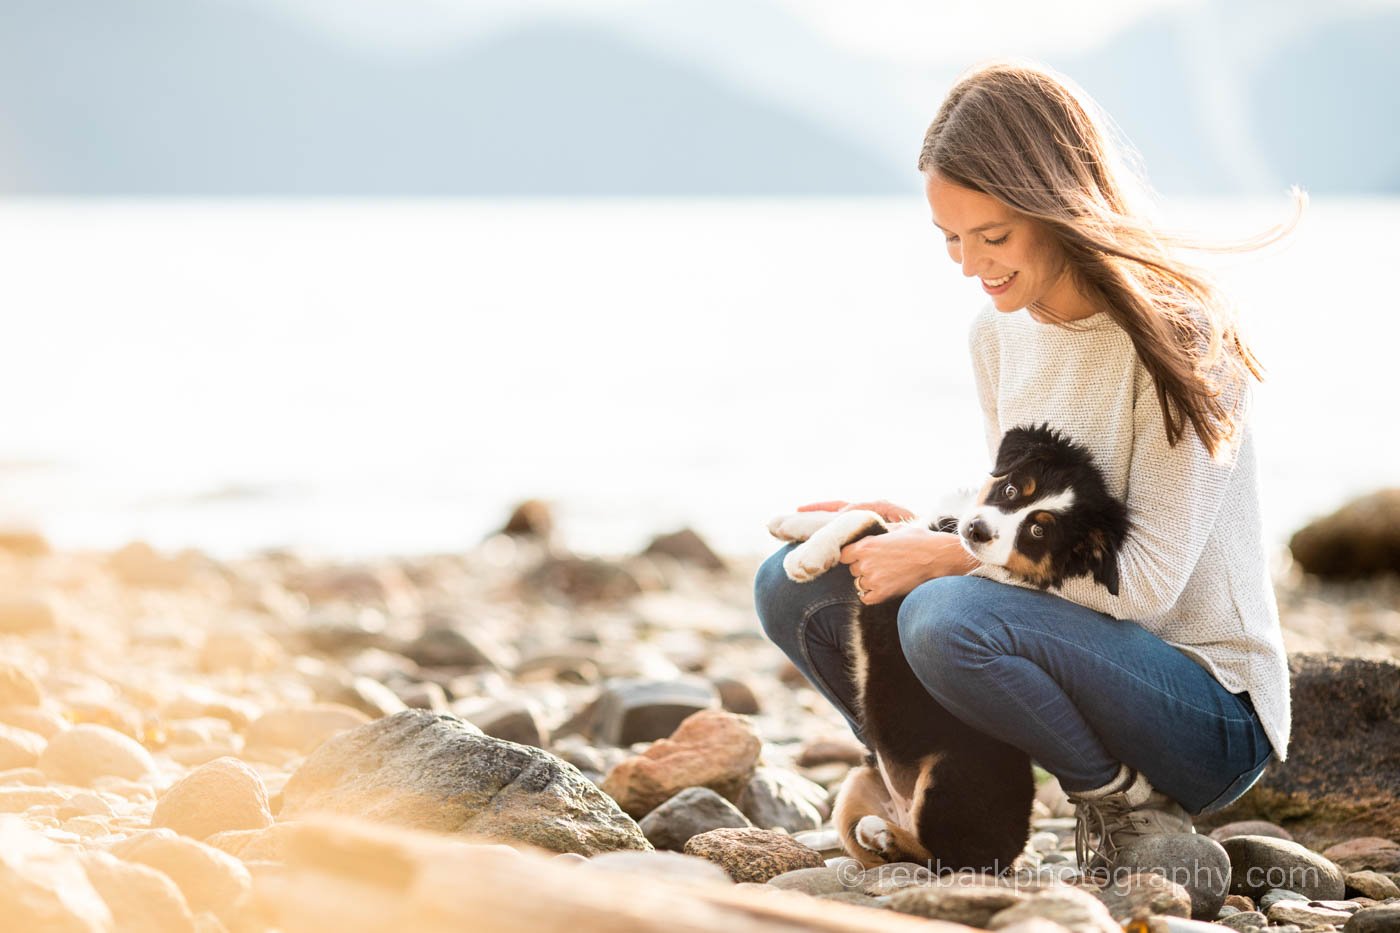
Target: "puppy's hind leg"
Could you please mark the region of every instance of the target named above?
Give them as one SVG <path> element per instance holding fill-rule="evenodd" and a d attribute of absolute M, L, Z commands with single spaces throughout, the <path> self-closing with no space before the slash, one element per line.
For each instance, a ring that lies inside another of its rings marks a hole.
<path fill-rule="evenodd" d="M 880 834 L 886 826 L 883 816 L 889 812 L 889 794 L 876 767 L 861 766 L 852 769 L 843 781 L 833 806 L 833 821 L 846 852 L 868 869 L 892 861 L 886 853 L 886 841 Z"/>
<path fill-rule="evenodd" d="M 933 857 L 911 831 L 895 822 L 892 816 L 895 811 L 883 778 L 876 767 L 862 766 L 852 770 L 843 782 L 833 808 L 833 821 L 847 853 L 867 868 L 889 863 L 909 861 L 928 863 Z"/>

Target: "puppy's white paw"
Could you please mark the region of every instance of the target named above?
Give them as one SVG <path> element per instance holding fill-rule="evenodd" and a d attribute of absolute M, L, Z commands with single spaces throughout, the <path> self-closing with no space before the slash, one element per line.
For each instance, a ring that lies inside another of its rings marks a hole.
<path fill-rule="evenodd" d="M 807 582 L 834 567 L 840 558 L 840 544 L 833 539 L 824 537 L 809 540 L 798 546 L 784 558 L 784 569 L 790 579 L 796 582 Z"/>
<path fill-rule="evenodd" d="M 768 522 L 767 528 L 774 537 L 786 541 L 806 541 L 817 531 L 829 523 L 839 513 L 829 512 L 800 512 L 777 516 Z"/>
<path fill-rule="evenodd" d="M 882 818 L 872 815 L 863 816 L 858 822 L 853 833 L 858 844 L 872 853 L 885 857 L 894 849 L 894 835 L 889 832 L 887 824 Z"/>

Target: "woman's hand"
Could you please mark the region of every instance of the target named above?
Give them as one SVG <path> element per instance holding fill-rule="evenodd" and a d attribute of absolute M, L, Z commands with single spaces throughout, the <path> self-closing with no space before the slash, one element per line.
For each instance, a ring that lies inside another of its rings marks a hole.
<path fill-rule="evenodd" d="M 848 503 L 843 500 L 828 500 L 799 506 L 797 511 L 839 511 L 864 510 L 874 511 L 887 521 L 906 521 L 915 517 L 913 512 L 884 500 L 877 500 L 868 502 Z"/>
<path fill-rule="evenodd" d="M 883 534 L 867 536 L 844 546 L 839 559 L 847 564 L 856 581 L 862 604 L 873 605 L 907 594 L 922 583 L 939 576 L 966 574 L 979 563 L 963 549 L 955 534 L 932 531 L 920 525 L 907 525 Z"/>

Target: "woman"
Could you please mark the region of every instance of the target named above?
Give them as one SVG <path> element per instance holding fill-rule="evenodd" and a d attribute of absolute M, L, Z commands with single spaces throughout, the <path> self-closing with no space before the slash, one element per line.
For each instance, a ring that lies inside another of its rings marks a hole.
<path fill-rule="evenodd" d="M 1082 577 L 1042 592 L 972 558 L 956 537 L 914 525 L 847 545 L 839 568 L 808 584 L 792 584 L 782 571 L 787 545 L 765 562 L 755 579 L 756 605 L 766 633 L 860 734 L 845 657 L 850 607 L 906 595 L 898 617 L 901 645 L 929 694 L 967 723 L 1026 751 L 1059 781 L 1075 805 L 1081 869 L 1110 870 L 1120 847 L 1148 833 L 1193 832 L 1191 815 L 1222 807 L 1248 790 L 1270 761 L 1285 758 L 1290 724 L 1288 671 L 1261 531 L 1247 380 L 1260 372 L 1219 291 L 1177 257 L 1171 241 L 1152 224 L 1093 104 L 1065 79 L 1037 66 L 999 63 L 973 70 L 953 87 L 927 133 L 919 160 L 933 221 L 965 276 L 977 277 L 992 301 L 971 324 L 970 347 L 989 456 L 1012 425 L 1048 422 L 1092 450 L 1112 493 L 1127 503 L 1133 527 L 1119 560 L 1119 596 Z M 891 520 L 913 517 L 898 505 L 831 501 L 802 509 L 872 508 Z M 1305 200 L 1297 190 L 1291 224 L 1233 249 L 1258 247 L 1281 237 L 1296 221 Z"/>

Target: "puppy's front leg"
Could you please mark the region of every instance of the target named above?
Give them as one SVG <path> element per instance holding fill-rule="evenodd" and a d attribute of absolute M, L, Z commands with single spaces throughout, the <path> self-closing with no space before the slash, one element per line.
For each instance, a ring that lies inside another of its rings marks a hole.
<path fill-rule="evenodd" d="M 778 516 L 768 521 L 767 528 L 771 535 L 783 541 L 805 541 L 836 518 L 841 513 L 826 511 L 811 511 L 794 513 Z"/>
<path fill-rule="evenodd" d="M 834 567 L 839 562 L 841 549 L 873 526 L 883 527 L 884 519 L 875 512 L 864 510 L 854 510 L 840 513 L 787 555 L 784 561 L 784 568 L 789 578 L 797 582 L 806 582 Z"/>

